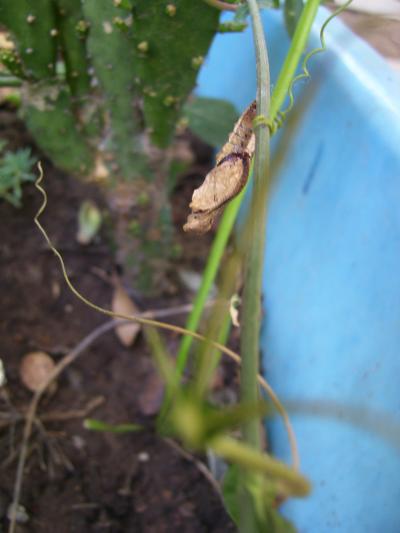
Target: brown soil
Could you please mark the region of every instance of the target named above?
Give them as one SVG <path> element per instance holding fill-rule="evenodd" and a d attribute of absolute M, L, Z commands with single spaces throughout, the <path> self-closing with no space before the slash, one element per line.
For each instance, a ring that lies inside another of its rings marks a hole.
<path fill-rule="evenodd" d="M 93 399 L 100 397 L 105 400 L 90 416 L 110 423 L 137 422 L 146 425 L 146 431 L 122 435 L 91 432 L 83 428 L 82 418 L 66 421 L 43 422 L 43 430 L 34 429 L 24 481 L 21 502 L 29 514 L 29 522 L 19 526 L 18 532 L 44 533 L 131 532 L 227 532 L 235 530 L 226 513 L 216 492 L 194 463 L 182 457 L 154 432 L 154 422 L 154 390 L 161 390 L 142 337 L 132 349 L 123 348 L 112 331 L 103 336 L 63 373 L 54 392 L 41 403 L 39 415 L 70 412 L 84 408 Z M 0 401 L 0 414 L 15 408 L 21 411 L 28 405 L 31 395 L 20 383 L 19 366 L 23 354 L 37 350 L 47 351 L 57 361 L 97 326 L 108 320 L 78 301 L 65 286 L 58 263 L 33 224 L 33 218 L 41 200 L 33 187 L 25 187 L 22 209 L 16 209 L 0 201 L 0 258 L 1 264 L 0 297 L 0 356 L 4 364 L 8 382 Z M 89 197 L 102 206 L 102 200 L 96 188 L 79 182 L 56 170 L 44 159 L 45 185 L 49 195 L 49 204 L 42 220 L 53 240 L 62 252 L 73 283 L 91 300 L 104 307 L 110 307 L 112 287 L 92 271 L 92 267 L 108 272 L 115 268 L 105 228 L 93 244 L 84 247 L 76 243 L 76 213 L 81 202 Z M 15 478 L 16 460 L 10 461 L 20 442 L 22 425 L 18 423 L 0 430 L 0 531 L 8 526 L 5 510 L 11 499 Z M 33 144 L 15 113 L 2 109 L 0 113 L 0 137 L 7 138 L 11 149 Z M 190 263 L 201 262 L 191 248 Z M 178 293 L 172 304 L 189 300 Z M 169 342 L 176 347 L 177 339 L 169 336 Z M 12 407 L 5 402 L 7 394 Z M 154 301 L 139 304 L 154 305 Z M 177 221 L 183 216 L 176 212 Z"/>

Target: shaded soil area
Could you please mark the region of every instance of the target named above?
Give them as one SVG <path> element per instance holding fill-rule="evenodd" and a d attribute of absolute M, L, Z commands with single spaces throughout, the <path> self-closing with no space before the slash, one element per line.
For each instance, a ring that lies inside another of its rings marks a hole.
<path fill-rule="evenodd" d="M 219 495 L 193 462 L 183 456 L 154 432 L 154 416 L 160 391 L 160 384 L 151 362 L 144 340 L 140 337 L 133 348 L 124 348 L 112 331 L 103 336 L 80 356 L 78 361 L 63 373 L 54 390 L 46 396 L 39 409 L 40 424 L 35 425 L 24 479 L 21 502 L 30 517 L 27 523 L 18 525 L 18 532 L 42 533 L 124 532 L 227 532 L 235 530 L 222 506 Z M 23 209 L 16 209 L 0 201 L 0 319 L 0 355 L 6 371 L 7 383 L 0 396 L 0 411 L 8 414 L 26 409 L 32 394 L 20 383 L 19 368 L 22 355 L 41 349 L 58 361 L 85 336 L 108 319 L 78 301 L 65 285 L 57 262 L 32 222 L 41 200 L 34 188 L 29 186 L 24 189 Z M 108 273 L 115 268 L 105 228 L 93 244 L 83 247 L 76 242 L 76 213 L 83 199 L 93 199 L 101 206 L 102 200 L 96 188 L 79 182 L 58 171 L 44 159 L 45 184 L 49 197 L 48 207 L 41 221 L 64 256 L 72 281 L 91 300 L 109 309 L 113 289 L 92 267 Z M 9 527 L 6 515 L 13 491 L 17 455 L 21 438 L 22 424 L 16 421 L 2 425 L 0 421 L 0 531 Z M 112 423 L 138 422 L 148 427 L 145 431 L 122 435 L 92 432 L 84 429 L 80 412 L 93 402 L 98 407 L 88 416 Z M 14 112 L 0 108 L 0 137 L 7 138 L 11 149 L 33 144 Z M 167 305 L 188 302 L 187 295 L 177 294 Z M 161 297 L 157 302 L 143 302 L 148 307 L 163 304 Z M 191 248 L 190 262 L 201 262 Z M 168 336 L 171 347 L 177 345 L 179 339 Z M 179 222 L 182 215 L 176 212 L 175 217 Z"/>

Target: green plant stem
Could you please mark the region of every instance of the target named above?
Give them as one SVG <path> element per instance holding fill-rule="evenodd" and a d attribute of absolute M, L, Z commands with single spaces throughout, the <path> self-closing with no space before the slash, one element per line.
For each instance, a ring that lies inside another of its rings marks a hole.
<path fill-rule="evenodd" d="M 270 118 L 273 120 L 284 102 L 289 88 L 298 66 L 302 54 L 303 54 L 318 8 L 320 4 L 320 0 L 308 0 L 304 7 L 300 17 L 292 40 L 291 45 L 282 67 L 271 98 L 270 113 Z"/>
<path fill-rule="evenodd" d="M 4 75 L 0 75 L 0 87 L 9 88 L 19 87 L 22 85 L 22 81 L 18 78 L 12 76 Z"/>
<path fill-rule="evenodd" d="M 284 490 L 288 494 L 299 496 L 305 496 L 309 494 L 310 490 L 310 485 L 306 478 L 283 463 L 263 453 L 259 452 L 228 436 L 219 435 L 210 440 L 208 444 L 214 450 L 216 454 L 234 463 L 241 465 L 247 469 L 251 469 L 269 476 L 270 479 L 278 480 Z M 243 530 L 246 533 L 250 533 L 250 529 Z"/>
<path fill-rule="evenodd" d="M 221 259 L 224 252 L 238 212 L 243 194 L 243 193 L 232 201 L 224 213 L 219 228 L 212 245 L 208 261 L 202 276 L 202 280 L 194 301 L 192 310 L 188 318 L 186 326 L 188 330 L 194 331 L 197 329 L 209 292 L 214 281 L 219 268 Z M 182 339 L 177 358 L 177 370 L 181 375 L 186 365 L 189 351 L 192 344 L 192 337 L 186 336 Z"/>
<path fill-rule="evenodd" d="M 207 320 L 207 325 L 205 331 L 205 337 L 212 339 L 217 339 L 225 345 L 230 329 L 231 320 L 228 302 L 237 289 L 239 273 L 241 272 L 242 259 L 242 255 L 237 248 L 225 259 L 224 266 L 224 274 L 219 285 L 217 300 Z M 194 372 L 194 376 L 193 385 L 199 398 L 203 398 L 207 393 L 211 380 L 220 360 L 221 354 L 220 350 L 214 350 L 208 343 L 201 343 L 198 347 L 196 355 L 196 368 Z"/>
<path fill-rule="evenodd" d="M 257 402 L 259 395 L 257 378 L 259 366 L 259 337 L 261 321 L 261 293 L 265 240 L 265 232 L 260 229 L 265 229 L 267 210 L 267 195 L 269 188 L 269 153 L 270 131 L 265 125 L 256 129 L 256 147 L 254 161 L 254 185 L 251 204 L 246 223 L 249 231 L 249 246 L 245 257 L 241 344 L 242 364 L 240 382 L 240 397 L 243 404 Z M 256 57 L 257 77 L 257 114 L 269 118 L 270 96 L 270 80 L 268 54 L 257 0 L 247 0 L 251 16 Z M 240 532 L 247 533 L 255 530 L 257 521 L 256 510 L 250 488 L 254 475 L 249 474 L 246 470 L 242 473 L 242 491 L 240 521 Z M 242 429 L 243 439 L 247 445 L 257 451 L 262 449 L 261 441 L 260 422 L 255 418 L 245 422 Z"/>
<path fill-rule="evenodd" d="M 256 148 L 254 162 L 254 187 L 249 217 L 250 242 L 245 263 L 242 333 L 241 338 L 242 365 L 241 376 L 241 398 L 244 403 L 257 401 L 258 397 L 257 377 L 259 362 L 259 335 L 261 312 L 261 290 L 265 237 L 265 232 L 259 229 L 265 227 L 267 209 L 266 195 L 268 191 L 269 159 L 269 147 L 270 135 L 268 127 L 261 127 L 256 130 Z M 257 114 L 269 117 L 270 97 L 270 83 L 268 54 L 259 9 L 256 0 L 248 0 L 252 23 L 256 55 L 257 73 Z M 243 428 L 245 441 L 256 448 L 260 448 L 259 422 L 255 420 L 248 423 Z"/>

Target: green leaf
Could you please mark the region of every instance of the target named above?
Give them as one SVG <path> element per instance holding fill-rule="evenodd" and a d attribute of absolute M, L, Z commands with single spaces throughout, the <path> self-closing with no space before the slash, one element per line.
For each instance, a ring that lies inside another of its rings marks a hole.
<path fill-rule="evenodd" d="M 284 16 L 286 28 L 288 33 L 290 37 L 293 37 L 294 33 L 303 9 L 304 5 L 303 0 L 285 0 L 284 9 Z"/>
<path fill-rule="evenodd" d="M 231 465 L 227 470 L 224 476 L 222 483 L 222 494 L 225 507 L 228 513 L 236 525 L 239 525 L 239 509 L 238 492 L 240 477 L 239 469 L 237 465 Z"/>
<path fill-rule="evenodd" d="M 86 200 L 81 204 L 78 215 L 78 226 L 77 241 L 81 244 L 85 245 L 90 243 L 99 231 L 102 221 L 102 215 L 96 204 L 90 200 Z"/>
<path fill-rule="evenodd" d="M 270 508 L 266 510 L 264 516 L 258 523 L 259 533 L 262 533 L 267 531 L 270 533 L 296 533 L 296 530 L 292 524 L 280 514 L 276 508 Z"/>
<path fill-rule="evenodd" d="M 238 118 L 238 114 L 234 106 L 230 103 L 224 100 L 205 98 L 196 98 L 184 105 L 184 117 L 187 119 L 189 128 L 204 141 L 213 146 L 220 146 L 225 143 L 229 134 Z"/>
<path fill-rule="evenodd" d="M 17 150 L 16 152 L 6 151 L 0 162 L 0 197 L 12 204 L 15 207 L 21 207 L 22 189 L 22 184 L 28 182 L 32 182 L 36 179 L 30 170 L 35 161 L 31 156 L 30 148 Z M 0 152 L 3 150 L 6 144 L 5 142 L 0 142 Z"/>
<path fill-rule="evenodd" d="M 207 440 L 207 446 L 211 448 L 215 453 L 226 460 L 236 464 L 251 473 L 263 476 L 272 483 L 274 482 L 278 484 L 282 493 L 293 496 L 302 497 L 307 496 L 311 490 L 311 486 L 308 480 L 298 472 L 281 461 L 274 458 L 268 454 L 261 452 L 245 443 L 224 435 L 219 435 Z"/>
<path fill-rule="evenodd" d="M 257 533 L 295 533 L 295 529 L 292 524 L 281 515 L 276 507 L 275 500 L 275 493 L 267 489 L 269 481 L 259 478 L 259 483 L 257 483 L 257 487 L 253 487 L 253 493 L 257 488 L 257 494 L 254 494 L 257 510 Z M 240 517 L 240 506 L 239 501 L 241 486 L 241 475 L 239 467 L 234 464 L 227 469 L 222 482 L 222 495 L 226 510 L 236 525 L 239 525 Z"/>
<path fill-rule="evenodd" d="M 143 426 L 138 424 L 130 423 L 119 424 L 115 425 L 111 424 L 95 419 L 85 419 L 83 424 L 85 428 L 92 431 L 105 432 L 109 432 L 119 434 L 129 433 L 133 432 L 137 432 L 143 430 Z"/>
<path fill-rule="evenodd" d="M 205 422 L 204 424 L 208 435 L 211 436 L 233 428 L 237 427 L 247 421 L 256 418 L 260 418 L 269 415 L 274 411 L 270 403 L 261 400 L 258 402 L 250 404 L 239 404 L 216 410 L 216 409 L 205 410 Z"/>

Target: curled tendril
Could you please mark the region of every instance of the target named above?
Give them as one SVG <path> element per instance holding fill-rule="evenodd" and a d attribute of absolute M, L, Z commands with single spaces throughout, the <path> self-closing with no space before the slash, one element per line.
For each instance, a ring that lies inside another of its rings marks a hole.
<path fill-rule="evenodd" d="M 285 117 L 279 110 L 273 120 L 269 119 L 263 115 L 257 115 L 253 120 L 253 127 L 256 128 L 261 126 L 265 126 L 269 128 L 271 136 L 275 134 L 276 132 L 283 124 Z"/>
<path fill-rule="evenodd" d="M 275 117 L 271 119 L 261 115 L 256 116 L 253 122 L 254 127 L 265 126 L 269 128 L 271 135 L 275 134 L 278 129 L 284 124 L 288 114 L 294 107 L 294 95 L 293 93 L 295 85 L 301 80 L 311 78 L 308 65 L 311 58 L 320 53 L 326 51 L 325 31 L 330 22 L 345 10 L 351 4 L 353 0 L 349 0 L 342 5 L 327 18 L 323 24 L 320 31 L 320 38 L 321 46 L 310 51 L 304 58 L 302 65 L 302 69 L 301 73 L 294 77 L 291 82 L 288 89 L 288 94 L 289 102 L 287 107 L 282 111 L 278 111 Z"/>
<path fill-rule="evenodd" d="M 291 82 L 288 91 L 289 103 L 285 110 L 279 112 L 282 118 L 282 123 L 286 119 L 287 115 L 292 109 L 294 105 L 294 96 L 293 91 L 296 84 L 301 80 L 311 78 L 311 76 L 308 67 L 309 62 L 311 58 L 320 53 L 326 51 L 325 31 L 330 22 L 344 11 L 351 4 L 353 0 L 349 0 L 342 5 L 329 16 L 322 25 L 320 32 L 320 38 L 321 46 L 310 51 L 304 58 L 302 65 L 302 71 L 299 75 L 295 76 Z"/>

